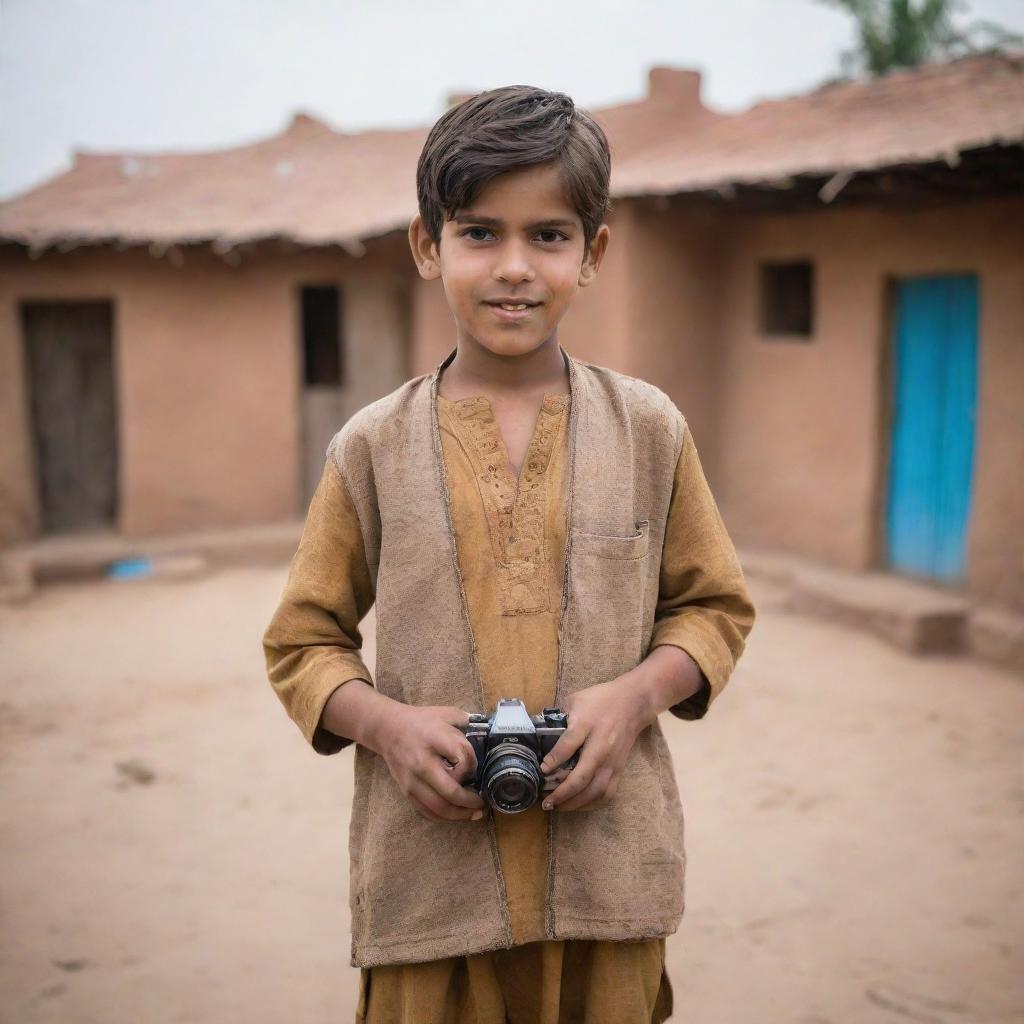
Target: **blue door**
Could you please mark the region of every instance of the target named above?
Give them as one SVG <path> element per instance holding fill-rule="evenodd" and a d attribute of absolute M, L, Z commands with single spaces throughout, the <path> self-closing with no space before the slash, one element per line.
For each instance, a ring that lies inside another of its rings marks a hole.
<path fill-rule="evenodd" d="M 886 523 L 889 565 L 895 570 L 952 584 L 964 582 L 965 542 L 971 501 L 976 393 L 978 289 L 975 275 L 910 278 L 898 283 L 893 360 L 894 376 L 892 436 Z"/>

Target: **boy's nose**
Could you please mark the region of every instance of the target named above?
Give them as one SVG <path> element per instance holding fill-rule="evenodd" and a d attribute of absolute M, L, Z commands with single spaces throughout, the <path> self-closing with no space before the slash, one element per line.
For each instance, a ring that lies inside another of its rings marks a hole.
<path fill-rule="evenodd" d="M 510 245 L 503 248 L 498 257 L 493 270 L 493 275 L 496 280 L 511 283 L 533 280 L 535 273 L 528 255 L 520 246 Z"/>

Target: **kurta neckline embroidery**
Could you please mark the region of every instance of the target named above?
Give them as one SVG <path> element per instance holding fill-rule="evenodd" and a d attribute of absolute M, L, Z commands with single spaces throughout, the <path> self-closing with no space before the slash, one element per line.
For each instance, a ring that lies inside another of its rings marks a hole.
<path fill-rule="evenodd" d="M 546 567 L 549 556 L 548 545 L 544 527 L 548 477 L 546 472 L 565 412 L 571 400 L 569 394 L 544 396 L 531 440 L 526 451 L 517 481 L 508 468 L 508 453 L 488 399 L 482 396 L 450 400 L 438 394 L 439 404 L 449 415 L 450 426 L 470 459 L 487 519 L 504 615 L 534 614 L 550 610 Z"/>

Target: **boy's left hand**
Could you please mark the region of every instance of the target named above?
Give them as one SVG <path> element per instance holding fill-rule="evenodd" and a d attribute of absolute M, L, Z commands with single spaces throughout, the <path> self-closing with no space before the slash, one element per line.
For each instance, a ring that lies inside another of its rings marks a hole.
<path fill-rule="evenodd" d="M 610 800 L 616 790 L 620 775 L 638 734 L 647 725 L 640 718 L 637 696 L 624 675 L 569 695 L 559 705 L 568 715 L 568 727 L 540 765 L 546 777 L 556 773 L 565 776 L 565 781 L 543 798 L 543 809 L 567 811 Z M 560 766 L 582 746 L 576 768 L 562 772 Z"/>

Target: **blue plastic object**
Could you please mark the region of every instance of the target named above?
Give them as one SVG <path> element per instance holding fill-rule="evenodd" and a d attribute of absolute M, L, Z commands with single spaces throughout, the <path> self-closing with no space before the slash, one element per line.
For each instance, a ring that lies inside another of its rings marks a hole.
<path fill-rule="evenodd" d="M 108 567 L 107 576 L 114 579 L 126 579 L 144 577 L 150 575 L 153 570 L 152 562 L 150 558 L 123 559 L 113 563 Z"/>

